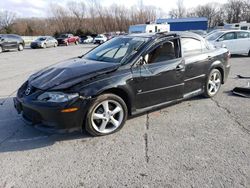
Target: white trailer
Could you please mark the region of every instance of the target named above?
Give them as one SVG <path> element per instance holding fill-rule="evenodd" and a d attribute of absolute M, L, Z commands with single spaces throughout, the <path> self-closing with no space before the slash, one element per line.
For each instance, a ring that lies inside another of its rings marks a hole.
<path fill-rule="evenodd" d="M 145 24 L 131 25 L 129 28 L 129 33 L 150 33 L 165 32 L 169 32 L 170 30 L 170 25 L 166 23 L 162 24 Z"/>
<path fill-rule="evenodd" d="M 244 22 L 229 24 L 225 24 L 224 27 L 225 29 L 229 29 L 242 30 L 250 30 L 250 23 L 247 23 L 245 20 Z"/>

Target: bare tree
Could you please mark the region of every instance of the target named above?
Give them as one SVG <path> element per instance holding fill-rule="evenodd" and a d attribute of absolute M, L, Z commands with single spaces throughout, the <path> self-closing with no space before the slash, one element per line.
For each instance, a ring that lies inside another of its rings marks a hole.
<path fill-rule="evenodd" d="M 220 5 L 216 3 L 209 3 L 207 4 L 198 6 L 195 11 L 195 15 L 199 17 L 206 17 L 208 20 L 208 26 L 209 28 L 215 26 L 216 22 L 215 23 L 215 19 L 218 14 L 220 10 Z"/>
<path fill-rule="evenodd" d="M 11 33 L 12 29 L 12 27 L 16 19 L 16 14 L 13 12 L 5 10 L 6 11 L 1 11 L 0 14 L 0 30 L 4 30 L 4 32 L 9 33 Z"/>
<path fill-rule="evenodd" d="M 224 8 L 226 16 L 226 21 L 229 23 L 237 23 L 241 21 L 242 14 L 244 9 L 245 3 L 245 1 L 243 0 L 228 0 L 228 1 L 224 6 Z"/>
<path fill-rule="evenodd" d="M 177 4 L 176 2 L 177 8 L 175 8 L 171 10 L 170 10 L 169 14 L 171 18 L 182 18 L 186 16 L 186 9 L 184 5 L 184 0 L 177 0 Z"/>

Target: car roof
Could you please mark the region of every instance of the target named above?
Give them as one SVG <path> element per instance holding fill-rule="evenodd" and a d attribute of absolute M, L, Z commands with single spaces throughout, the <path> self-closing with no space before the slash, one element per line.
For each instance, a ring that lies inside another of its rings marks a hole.
<path fill-rule="evenodd" d="M 250 32 L 249 30 L 219 30 L 218 32 L 226 33 L 231 32 Z"/>
<path fill-rule="evenodd" d="M 187 31 L 175 31 L 177 32 L 171 31 L 173 32 L 167 32 L 151 33 L 146 33 L 130 34 L 125 36 L 129 36 L 136 37 L 153 38 L 151 39 L 157 38 L 168 37 L 176 35 L 177 36 L 179 35 L 181 37 L 188 37 L 195 38 L 199 40 L 204 40 L 202 39 L 204 38 L 199 35 L 195 33 Z"/>

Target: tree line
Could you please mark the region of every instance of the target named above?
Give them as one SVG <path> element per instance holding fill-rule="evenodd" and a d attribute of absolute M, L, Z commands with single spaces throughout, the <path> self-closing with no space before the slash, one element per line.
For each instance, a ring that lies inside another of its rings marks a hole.
<path fill-rule="evenodd" d="M 55 3 L 49 5 L 47 18 L 17 18 L 16 14 L 13 12 L 5 10 L 0 11 L 0 33 L 15 33 L 21 35 L 57 35 L 61 33 L 68 32 L 78 35 L 96 34 L 101 33 L 119 31 L 127 31 L 130 25 L 145 23 L 149 21 L 154 21 L 158 18 L 163 17 L 179 18 L 188 17 L 208 17 L 208 27 L 212 28 L 226 22 L 227 23 L 237 23 L 241 21 L 245 21 L 250 22 L 250 0 L 228 0 L 226 4 L 208 3 L 204 5 L 199 5 L 190 9 L 186 9 L 183 0 L 177 0 L 176 7 L 167 13 L 165 13 L 163 9 L 152 6 L 147 6 L 143 4 L 143 0 L 138 1 L 137 5 L 128 8 L 122 5 L 114 4 L 108 7 L 100 5 L 102 4 L 95 0 L 90 0 L 82 2 L 71 0 L 65 7 Z"/>

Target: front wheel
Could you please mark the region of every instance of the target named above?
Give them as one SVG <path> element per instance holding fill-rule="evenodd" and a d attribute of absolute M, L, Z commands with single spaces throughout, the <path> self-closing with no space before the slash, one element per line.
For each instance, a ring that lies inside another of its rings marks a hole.
<path fill-rule="evenodd" d="M 4 52 L 3 51 L 2 47 L 0 45 L 0 53 Z"/>
<path fill-rule="evenodd" d="M 91 135 L 96 136 L 102 136 L 106 135 L 111 134 L 120 130 L 124 125 L 127 118 L 127 107 L 125 103 L 119 96 L 111 94 L 105 94 L 98 97 L 97 98 L 93 103 L 90 108 L 87 114 L 86 121 L 86 129 Z"/>
<path fill-rule="evenodd" d="M 22 44 L 19 44 L 18 47 L 18 51 L 23 51 L 24 48 Z"/>
<path fill-rule="evenodd" d="M 206 83 L 205 90 L 204 94 L 205 96 L 210 98 L 215 96 L 218 92 L 221 86 L 222 78 L 220 71 L 217 69 L 213 69 L 210 73 L 207 79 Z"/>

